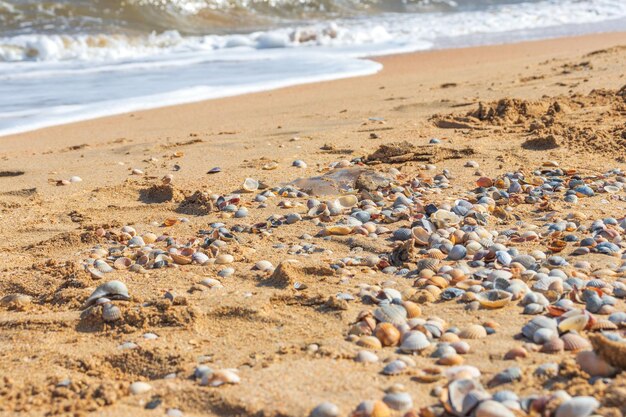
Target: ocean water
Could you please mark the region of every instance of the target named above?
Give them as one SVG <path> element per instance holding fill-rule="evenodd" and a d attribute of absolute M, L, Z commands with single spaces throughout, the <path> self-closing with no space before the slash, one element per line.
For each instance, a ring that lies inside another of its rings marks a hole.
<path fill-rule="evenodd" d="M 539 0 L 533 1 L 473 0 L 67 0 L 0 0 L 0 136 L 49 126 L 125 112 L 265 90 L 292 85 L 376 73 L 382 66 L 366 58 L 393 53 L 507 42 L 605 31 L 626 30 L 626 0 Z"/>

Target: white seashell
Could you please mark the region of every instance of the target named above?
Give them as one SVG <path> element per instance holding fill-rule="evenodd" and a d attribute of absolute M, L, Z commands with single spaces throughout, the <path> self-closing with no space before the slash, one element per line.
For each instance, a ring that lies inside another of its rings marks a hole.
<path fill-rule="evenodd" d="M 102 273 L 109 273 L 113 271 L 114 269 L 105 261 L 100 259 L 96 259 L 93 265 L 95 269 Z"/>
<path fill-rule="evenodd" d="M 200 284 L 207 287 L 212 289 L 215 288 L 223 288 L 223 287 L 222 283 L 218 280 L 213 278 L 207 278 L 201 281 L 200 280 Z"/>
<path fill-rule="evenodd" d="M 116 259 L 113 265 L 115 269 L 122 270 L 128 269 L 132 264 L 132 260 L 129 258 L 125 257 L 121 257 L 117 259 Z"/>
<path fill-rule="evenodd" d="M 131 384 L 129 388 L 131 394 L 135 395 L 139 395 L 147 392 L 151 390 L 152 388 L 153 387 L 149 384 L 144 382 L 139 381 Z"/>
<path fill-rule="evenodd" d="M 388 392 L 383 398 L 383 402 L 387 404 L 390 408 L 399 411 L 404 411 L 408 410 L 413 407 L 413 402 L 411 397 L 408 393 L 404 392 Z"/>
<path fill-rule="evenodd" d="M 135 169 L 132 169 L 131 174 L 134 175 L 143 175 L 144 173 L 143 171 L 137 168 L 133 168 Z"/>
<path fill-rule="evenodd" d="M 582 396 L 580 397 L 575 397 L 565 402 L 558 407 L 554 417 L 588 417 L 601 405 L 594 397 Z"/>
<path fill-rule="evenodd" d="M 357 362 L 364 363 L 375 363 L 379 361 L 379 360 L 378 356 L 374 353 L 366 350 L 360 350 L 355 357 L 355 361 Z"/>
<path fill-rule="evenodd" d="M 71 176 L 69 180 L 70 183 L 76 183 L 81 182 L 83 181 L 81 177 L 77 176 Z"/>
<path fill-rule="evenodd" d="M 111 303 L 105 303 L 102 307 L 102 318 L 104 322 L 113 322 L 118 320 L 122 318 L 122 313 L 120 309 L 116 306 Z"/>
<path fill-rule="evenodd" d="M 209 261 L 209 257 L 205 254 L 201 252 L 195 252 L 192 256 L 192 261 L 198 264 L 202 265 L 208 262 Z"/>
<path fill-rule="evenodd" d="M 309 417 L 339 417 L 340 413 L 339 408 L 335 404 L 328 402 L 323 402 L 318 405 L 310 412 Z"/>
<path fill-rule="evenodd" d="M 99 299 L 105 297 L 110 299 L 131 300 L 126 285 L 120 281 L 114 280 L 103 284 L 96 288 L 89 298 L 86 300 L 83 308 L 87 308 L 93 304 Z"/>
<path fill-rule="evenodd" d="M 240 384 L 240 378 L 236 369 L 224 369 L 216 371 L 209 375 L 206 375 L 202 378 L 201 385 L 206 385 L 216 387 L 226 384 Z"/>
<path fill-rule="evenodd" d="M 401 340 L 400 349 L 402 352 L 409 353 L 415 353 L 428 348 L 431 344 L 425 334 L 419 331 L 411 331 L 404 333 Z"/>
<path fill-rule="evenodd" d="M 474 417 L 515 417 L 516 415 L 504 405 L 496 401 L 491 400 L 487 400 L 480 403 L 476 409 L 474 413 Z"/>
<path fill-rule="evenodd" d="M 234 262 L 234 258 L 232 255 L 228 254 L 219 254 L 215 259 L 215 263 L 218 264 L 229 264 L 233 262 Z"/>
<path fill-rule="evenodd" d="M 343 207 L 344 208 L 351 208 L 357 205 L 358 203 L 358 198 L 354 195 L 343 195 L 336 200 L 336 203 Z"/>
<path fill-rule="evenodd" d="M 271 262 L 270 262 L 266 260 L 260 260 L 262 261 L 258 261 L 255 265 L 255 269 L 256 269 L 263 272 L 270 271 L 274 269 L 274 267 Z"/>
<path fill-rule="evenodd" d="M 246 178 L 243 183 L 242 186 L 243 190 L 247 191 L 248 192 L 253 192 L 259 189 L 259 183 L 257 180 L 250 178 Z"/>
<path fill-rule="evenodd" d="M 142 237 L 138 236 L 134 236 L 129 240 L 127 245 L 132 248 L 137 247 L 141 247 L 145 246 L 145 243 Z"/>

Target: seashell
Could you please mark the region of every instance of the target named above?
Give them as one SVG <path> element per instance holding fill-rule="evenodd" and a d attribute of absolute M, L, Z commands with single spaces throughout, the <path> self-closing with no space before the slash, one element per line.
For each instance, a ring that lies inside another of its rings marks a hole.
<path fill-rule="evenodd" d="M 591 346 L 590 342 L 585 338 L 576 333 L 571 332 L 565 334 L 561 336 L 561 340 L 563 341 L 564 345 L 564 349 L 567 351 L 572 351 L 576 352 L 585 349 L 589 349 Z"/>
<path fill-rule="evenodd" d="M 533 340 L 534 333 L 541 328 L 548 328 L 552 330 L 556 333 L 557 329 L 557 323 L 554 319 L 543 316 L 539 316 L 534 318 L 522 328 L 522 333 L 527 339 Z"/>
<path fill-rule="evenodd" d="M 384 395 L 382 401 L 388 405 L 391 409 L 399 411 L 405 411 L 411 409 L 413 406 L 413 402 L 411 397 L 408 393 L 404 392 L 389 392 Z"/>
<path fill-rule="evenodd" d="M 487 331 L 483 326 L 479 325 L 470 325 L 459 333 L 459 337 L 466 339 L 478 339 L 483 338 L 487 336 Z"/>
<path fill-rule="evenodd" d="M 381 372 L 384 375 L 397 375 L 405 371 L 407 367 L 407 363 L 401 360 L 394 360 L 385 365 Z"/>
<path fill-rule="evenodd" d="M 90 296 L 85 302 L 83 306 L 83 310 L 93 304 L 99 299 L 104 297 L 108 298 L 112 300 L 131 300 L 126 285 L 120 281 L 114 280 L 115 281 L 110 281 L 98 286 Z"/>
<path fill-rule="evenodd" d="M 622 370 L 626 370 L 626 343 L 622 340 L 617 341 L 609 339 L 606 335 L 597 333 L 588 335 L 595 352 L 605 361 L 609 364 Z"/>
<path fill-rule="evenodd" d="M 419 331 L 412 330 L 402 335 L 401 342 L 399 349 L 405 353 L 413 353 L 418 352 L 427 348 L 431 345 L 425 334 Z"/>
<path fill-rule="evenodd" d="M 449 366 L 454 366 L 461 365 L 464 361 L 463 357 L 457 354 L 452 354 L 454 355 L 447 355 L 442 357 L 438 359 L 436 363 L 440 365 Z"/>
<path fill-rule="evenodd" d="M 347 235 L 351 233 L 352 233 L 353 228 L 349 226 L 338 225 L 334 225 L 332 226 L 327 226 L 327 227 L 323 229 L 323 234 L 328 236 L 329 235 Z"/>
<path fill-rule="evenodd" d="M 411 228 L 411 233 L 412 237 L 417 245 L 424 246 L 428 245 L 429 240 L 431 235 L 432 234 L 425 229 L 425 228 L 418 226 Z"/>
<path fill-rule="evenodd" d="M 594 377 L 596 376 L 601 377 L 612 377 L 620 370 L 610 365 L 606 360 L 605 360 L 593 351 L 588 350 L 579 352 L 576 358 L 577 363 L 583 371 Z"/>
<path fill-rule="evenodd" d="M 256 180 L 251 178 L 246 178 L 243 183 L 241 188 L 247 192 L 253 192 L 259 189 L 259 181 Z"/>
<path fill-rule="evenodd" d="M 234 258 L 232 255 L 228 254 L 219 254 L 215 259 L 215 264 L 221 264 L 219 265 L 225 264 L 229 264 L 233 262 L 234 262 Z"/>
<path fill-rule="evenodd" d="M 360 350 L 355 357 L 355 361 L 357 362 L 364 363 L 375 363 L 379 361 L 379 360 L 378 356 L 374 353 L 366 350 Z"/>
<path fill-rule="evenodd" d="M 512 294 L 505 291 L 499 290 L 492 290 L 484 292 L 477 294 L 477 299 L 483 308 L 492 309 L 501 308 L 509 304 L 512 298 Z"/>
<path fill-rule="evenodd" d="M 174 253 L 170 253 L 170 256 L 172 260 L 175 264 L 182 265 L 187 265 L 192 263 L 192 258 L 190 257 Z"/>
<path fill-rule="evenodd" d="M 351 208 L 357 205 L 358 203 L 358 198 L 354 195 L 344 195 L 339 197 L 336 201 L 339 205 L 346 209 Z"/>
<path fill-rule="evenodd" d="M 466 378 L 468 379 L 455 379 L 448 385 L 447 392 L 445 391 L 442 400 L 444 407 L 449 413 L 460 417 L 469 415 L 479 403 L 482 400 L 488 398 L 488 394 L 484 392 L 483 388 L 477 380 Z"/>
<path fill-rule="evenodd" d="M 588 417 L 601 405 L 595 398 L 587 396 L 578 396 L 570 399 L 561 404 L 556 410 L 555 417 Z"/>
<path fill-rule="evenodd" d="M 467 252 L 466 248 L 462 245 L 454 245 L 448 254 L 448 258 L 451 260 L 457 261 L 465 258 L 467 254 Z"/>
<path fill-rule="evenodd" d="M 96 259 L 98 260 L 95 260 L 93 265 L 96 270 L 102 273 L 109 273 L 113 271 L 114 269 L 105 261 L 100 259 Z"/>
<path fill-rule="evenodd" d="M 364 335 L 359 338 L 356 343 L 359 346 L 375 350 L 382 349 L 382 344 L 379 339 L 374 336 Z"/>
<path fill-rule="evenodd" d="M 400 338 L 400 331 L 393 324 L 389 323 L 379 323 L 376 327 L 374 334 L 381 342 L 382 346 L 395 346 L 399 342 Z"/>
<path fill-rule="evenodd" d="M 392 235 L 393 240 L 404 241 L 408 241 L 412 236 L 412 230 L 407 228 L 400 228 L 396 230 L 395 230 Z"/>
<path fill-rule="evenodd" d="M 262 260 L 255 263 L 255 269 L 264 272 L 271 271 L 275 268 L 274 267 L 272 263 L 266 260 Z"/>
<path fill-rule="evenodd" d="M 457 342 L 453 342 L 451 345 L 455 350 L 457 354 L 465 354 L 469 353 L 471 348 L 469 344 L 467 342 L 463 341 L 459 341 Z"/>
<path fill-rule="evenodd" d="M 420 306 L 415 303 L 411 301 L 405 301 L 401 304 L 405 309 L 407 314 L 407 318 L 409 319 L 421 316 L 422 312 Z"/>
<path fill-rule="evenodd" d="M 391 323 L 396 326 L 399 326 L 406 323 L 407 317 L 407 313 L 406 309 L 402 306 L 395 304 L 387 304 L 379 307 L 373 311 L 373 315 L 378 321 Z"/>
<path fill-rule="evenodd" d="M 590 330 L 595 331 L 609 331 L 618 330 L 618 325 L 617 325 L 609 320 L 602 319 L 597 321 L 591 325 Z"/>
<path fill-rule="evenodd" d="M 0 306 L 5 308 L 19 310 L 23 309 L 32 302 L 32 297 L 24 294 L 14 293 L 16 294 L 10 294 L 0 298 Z"/>
<path fill-rule="evenodd" d="M 442 334 L 442 335 L 439 340 L 442 342 L 453 343 L 460 341 L 460 339 L 458 335 L 454 333 L 448 331 L 448 332 Z"/>
<path fill-rule="evenodd" d="M 113 322 L 121 319 L 122 315 L 120 308 L 116 306 L 111 303 L 105 303 L 102 307 L 102 318 L 104 322 Z"/>
<path fill-rule="evenodd" d="M 218 280 L 213 278 L 207 278 L 202 280 L 199 284 L 200 284 L 207 287 L 212 289 L 215 288 L 223 288 L 223 287 L 222 283 Z"/>
<path fill-rule="evenodd" d="M 139 395 L 147 392 L 151 390 L 152 386 L 149 384 L 144 382 L 138 381 L 133 383 L 129 386 L 129 390 L 131 394 L 135 395 Z"/>
<path fill-rule="evenodd" d="M 585 329 L 589 321 L 590 317 L 588 314 L 579 314 L 574 316 L 568 317 L 563 320 L 558 324 L 558 328 L 559 332 L 563 333 L 569 331 L 575 331 L 579 332 Z"/>
<path fill-rule="evenodd" d="M 516 381 L 521 380 L 522 375 L 520 367 L 512 367 L 504 370 L 497 374 L 489 381 L 488 386 L 493 387 L 512 382 Z"/>
<path fill-rule="evenodd" d="M 351 415 L 351 417 L 388 417 L 392 414 L 389 408 L 383 401 L 375 400 L 377 401 L 364 401 L 359 404 Z"/>
<path fill-rule="evenodd" d="M 512 360 L 520 358 L 524 358 L 528 357 L 528 351 L 522 347 L 511 348 L 504 356 L 504 360 Z"/>
<path fill-rule="evenodd" d="M 122 270 L 128 269 L 132 264 L 133 263 L 131 259 L 126 257 L 121 257 L 116 259 L 113 265 L 115 269 Z"/>
<path fill-rule="evenodd" d="M 427 259 L 422 259 L 416 262 L 416 272 L 420 272 L 424 270 L 434 270 L 437 266 L 439 264 L 439 260 L 433 258 L 429 258 Z"/>
<path fill-rule="evenodd" d="M 477 407 L 474 412 L 474 417 L 515 417 L 516 414 L 500 402 L 495 401 L 491 400 L 487 400 L 480 403 Z"/>
<path fill-rule="evenodd" d="M 146 244 L 150 244 L 156 242 L 158 238 L 154 233 L 151 233 L 149 232 L 142 235 L 142 238 Z"/>
<path fill-rule="evenodd" d="M 564 349 L 564 343 L 561 339 L 557 337 L 553 337 L 553 338 L 545 342 L 542 347 L 540 351 L 544 353 L 558 353 L 563 351 Z"/>
<path fill-rule="evenodd" d="M 201 385 L 206 386 L 217 387 L 226 384 L 240 384 L 240 378 L 236 369 L 223 369 L 214 372 L 210 374 L 206 375 L 202 378 Z"/>
<path fill-rule="evenodd" d="M 540 314 L 544 311 L 544 306 L 541 305 L 536 303 L 532 303 L 527 305 L 526 305 L 523 311 L 523 314 L 529 315 L 533 315 Z"/>
<path fill-rule="evenodd" d="M 138 236 L 134 236 L 127 242 L 127 246 L 131 248 L 140 247 L 146 246 L 145 245 L 145 243 L 142 237 Z"/>
<path fill-rule="evenodd" d="M 338 407 L 334 404 L 329 402 L 323 402 L 318 405 L 310 412 L 309 417 L 340 417 L 340 411 Z"/>
<path fill-rule="evenodd" d="M 433 213 L 430 217 L 431 221 L 439 228 L 445 228 L 456 225 L 461 222 L 461 217 L 447 210 L 440 209 Z"/>
<path fill-rule="evenodd" d="M 191 257 L 192 261 L 198 264 L 202 265 L 208 262 L 209 258 L 205 253 L 201 252 L 195 252 Z"/>
<path fill-rule="evenodd" d="M 533 336 L 533 340 L 534 342 L 539 344 L 543 344 L 555 337 L 557 334 L 552 329 L 546 328 L 541 328 L 536 331 Z"/>

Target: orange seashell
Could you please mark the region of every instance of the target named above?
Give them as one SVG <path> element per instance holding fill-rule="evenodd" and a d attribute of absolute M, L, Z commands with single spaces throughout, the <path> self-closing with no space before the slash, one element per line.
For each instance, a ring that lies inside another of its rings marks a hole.
<path fill-rule="evenodd" d="M 169 218 L 165 220 L 164 219 L 163 225 L 167 227 L 173 226 L 174 225 L 178 223 L 178 220 L 176 219 Z"/>
<path fill-rule="evenodd" d="M 567 310 L 567 309 L 553 305 L 550 305 L 546 307 L 546 308 L 549 314 L 553 317 L 559 317 L 569 310 Z"/>
<path fill-rule="evenodd" d="M 400 332 L 393 324 L 389 323 L 380 323 L 375 330 L 375 335 L 380 341 L 383 346 L 395 346 L 400 339 Z"/>
<path fill-rule="evenodd" d="M 493 185 L 493 181 L 490 178 L 486 177 L 481 177 L 476 181 L 476 185 L 479 187 L 490 187 Z"/>

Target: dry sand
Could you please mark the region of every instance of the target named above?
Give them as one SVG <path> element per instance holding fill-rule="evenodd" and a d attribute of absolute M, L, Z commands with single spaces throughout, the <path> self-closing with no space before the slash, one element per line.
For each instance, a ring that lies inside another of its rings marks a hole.
<path fill-rule="evenodd" d="M 361 400 L 380 399 L 390 384 L 404 382 L 417 408 L 438 403 L 429 393 L 438 383 L 420 384 L 407 375 L 388 377 L 380 374 L 381 364 L 358 364 L 351 358 L 360 348 L 345 338 L 360 310 L 372 308 L 357 299 L 339 307 L 325 301 L 338 292 L 358 293 L 358 285 L 395 280 L 399 289 L 410 288 L 413 281 L 354 266 L 351 279 L 315 272 L 297 275 L 309 288 L 302 293 L 264 281 L 264 275 L 250 268 L 263 258 L 277 265 L 284 259 L 298 259 L 317 268 L 359 251 L 388 254 L 392 244 L 383 237 L 374 241 L 363 237 L 310 240 L 324 250 L 307 256 L 287 254 L 289 246 L 301 243 L 301 234 L 316 235 L 321 228 L 309 220 L 276 228 L 270 236 L 240 233 L 241 242 L 228 248 L 235 256 L 235 275 L 221 279 L 224 289 L 203 290 L 196 283 L 205 278 L 215 278 L 220 267 L 191 265 L 153 270 L 146 275 L 117 270 L 105 278 L 125 281 L 134 299 L 121 305 L 125 312 L 124 323 L 104 327 L 80 320 L 80 305 L 99 283 L 80 267 L 94 245 L 106 243 L 94 233 L 98 227 L 117 232 L 122 226 L 189 239 L 214 222 L 233 224 L 262 222 L 275 213 L 306 212 L 306 207 L 278 208 L 279 198 L 271 199 L 267 208 L 259 209 L 249 193 L 241 197 L 251 212 L 246 219 L 229 219 L 215 211 L 203 215 L 198 206 L 181 206 L 181 199 L 199 190 L 220 194 L 236 192 L 246 177 L 257 178 L 272 186 L 317 174 L 334 161 L 368 155 L 383 144 L 405 140 L 420 146 L 437 136 L 448 149 L 471 149 L 474 155 L 436 161 L 438 174 L 445 167 L 455 175 L 446 197 L 474 187 L 476 169 L 462 166 L 469 158 L 478 162 L 484 175 L 491 177 L 521 168 L 534 169 L 549 159 L 581 172 L 602 172 L 611 167 L 626 169 L 626 32 L 507 45 L 421 53 L 380 58 L 385 70 L 373 76 L 300 86 L 275 91 L 115 116 L 0 138 L 0 297 L 19 292 L 33 297 L 32 305 L 19 310 L 0 309 L 0 415 L 46 415 L 141 416 L 163 415 L 168 408 L 182 409 L 185 416 L 221 415 L 303 416 L 320 401 L 333 401 L 347 415 Z M 496 336 L 474 341 L 465 362 L 480 368 L 486 378 L 512 364 L 502 359 L 504 352 L 522 342 L 513 338 L 528 319 L 517 305 L 496 311 L 465 312 L 462 304 L 448 302 L 422 305 L 424 317 L 436 315 L 459 327 L 492 319 L 502 324 Z M 242 383 L 215 388 L 203 387 L 190 378 L 199 362 L 214 368 L 239 368 Z M 571 382 L 582 380 L 574 369 L 569 376 L 546 386 L 532 378 L 509 387 L 524 394 L 565 387 L 586 392 Z M 581 203 L 578 208 L 591 216 L 623 218 L 624 201 L 603 204 L 599 197 Z M 518 363 L 526 371 L 541 363 L 572 358 L 535 353 Z M 377 165 L 377 169 L 399 168 L 407 177 L 419 173 L 424 161 Z M 148 191 L 168 173 L 175 175 L 173 196 Z M 618 416 L 625 412 L 620 389 L 603 415 Z M 150 381 L 152 392 L 131 396 L 127 386 L 135 381 Z M 182 305 L 170 305 L 162 300 L 166 290 L 183 297 Z M 56 181 L 79 175 L 84 181 L 58 187 Z M 532 207 L 519 208 L 520 218 L 533 219 Z M 432 366 L 435 360 L 417 356 L 417 367 Z M 380 359 L 395 357 L 393 347 L 381 350 Z M 167 219 L 189 219 L 169 227 L 159 226 Z M 308 163 L 306 170 L 290 166 L 296 158 Z M 162 401 L 154 411 L 144 406 L 156 397 Z M 123 351 L 117 346 L 130 341 L 140 347 Z M 261 170 L 270 160 L 278 163 L 277 170 Z M 146 331 L 158 334 L 158 340 L 144 340 Z M 221 166 L 220 174 L 206 175 L 209 168 Z M 133 168 L 141 169 L 145 176 L 130 175 Z M 69 387 L 57 386 L 69 378 Z"/>

